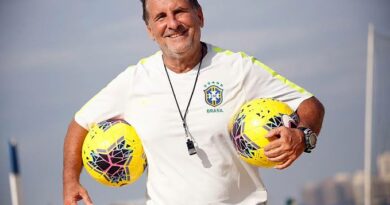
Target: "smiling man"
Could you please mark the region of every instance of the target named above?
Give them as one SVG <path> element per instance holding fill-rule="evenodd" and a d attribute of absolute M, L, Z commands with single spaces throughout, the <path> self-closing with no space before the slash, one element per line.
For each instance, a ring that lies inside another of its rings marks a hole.
<path fill-rule="evenodd" d="M 147 1 L 147 3 L 143 3 L 145 10 L 144 10 L 146 18 L 144 19 L 146 23 L 148 32 L 152 39 L 156 41 L 162 50 L 164 63 L 169 69 L 177 73 L 183 73 L 192 69 L 195 65 L 199 63 L 202 57 L 200 40 L 201 36 L 201 29 L 204 23 L 203 13 L 198 3 L 192 3 L 185 1 L 176 1 L 163 0 L 159 1 Z"/>
<path fill-rule="evenodd" d="M 280 127 L 270 131 L 269 137 L 278 137 L 265 148 L 265 155 L 272 161 L 279 162 L 277 169 L 283 169 L 290 166 L 304 151 L 311 152 L 315 147 L 316 138 L 321 128 L 324 112 L 324 108 L 316 98 L 302 88 L 284 78 L 256 59 L 241 52 L 236 53 L 201 41 L 201 29 L 205 23 L 202 8 L 196 0 L 142 0 L 144 21 L 149 35 L 159 46 L 161 50 L 126 69 L 93 98 L 77 113 L 69 126 L 64 145 L 64 167 L 63 172 L 64 204 L 69 205 L 76 204 L 78 200 L 82 200 L 87 204 L 92 204 L 90 197 L 79 181 L 80 173 L 82 168 L 81 147 L 88 130 L 94 123 L 113 118 L 122 118 L 134 126 L 142 140 L 148 162 L 147 191 L 147 205 L 218 204 L 237 204 L 244 205 L 265 204 L 267 200 L 267 193 L 256 168 L 250 166 L 239 159 L 230 140 L 228 124 L 233 114 L 243 103 L 256 98 L 274 98 L 286 103 L 295 110 L 300 118 L 298 128 Z"/>

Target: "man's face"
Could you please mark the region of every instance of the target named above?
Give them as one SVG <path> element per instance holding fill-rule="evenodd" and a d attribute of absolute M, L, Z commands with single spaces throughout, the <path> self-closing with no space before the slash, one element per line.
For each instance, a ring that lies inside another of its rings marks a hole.
<path fill-rule="evenodd" d="M 195 10 L 187 0 L 147 0 L 146 8 L 149 15 L 147 28 L 149 34 L 159 45 L 165 54 L 172 55 L 180 55 L 190 51 L 195 45 L 200 43 L 201 29 L 203 26 L 203 14 L 201 8 Z"/>

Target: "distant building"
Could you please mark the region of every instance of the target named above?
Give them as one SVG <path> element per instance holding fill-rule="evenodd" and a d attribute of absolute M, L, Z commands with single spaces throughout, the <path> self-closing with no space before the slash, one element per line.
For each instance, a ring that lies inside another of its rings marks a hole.
<path fill-rule="evenodd" d="M 320 190 L 320 184 L 318 183 L 309 183 L 305 185 L 302 192 L 302 197 L 304 204 L 305 205 L 321 205 L 322 201 L 322 196 Z"/>
<path fill-rule="evenodd" d="M 390 205 L 390 181 L 385 178 L 382 177 L 384 176 L 372 176 L 372 185 L 371 198 L 372 196 L 371 205 Z M 359 171 L 357 172 L 356 172 L 353 178 L 353 182 L 354 197 L 355 205 L 364 205 L 364 175 L 363 171 Z"/>
<path fill-rule="evenodd" d="M 387 151 L 380 155 L 379 155 L 377 160 L 378 174 L 379 178 L 380 178 L 385 181 L 390 181 L 390 151 Z"/>
<path fill-rule="evenodd" d="M 324 205 L 354 205 L 353 192 L 352 182 L 352 178 L 349 174 L 343 173 L 339 173 L 331 179 L 322 184 L 323 200 Z"/>
<path fill-rule="evenodd" d="M 372 178 L 373 185 L 372 196 L 372 204 L 375 205 L 390 205 L 390 152 L 388 151 L 379 155 L 377 159 L 378 175 L 378 176 Z"/>
<path fill-rule="evenodd" d="M 364 205 L 364 173 L 361 169 L 354 174 L 352 179 L 353 193 L 355 205 Z"/>
<path fill-rule="evenodd" d="M 354 195 L 351 176 L 345 173 L 341 173 L 333 177 L 325 180 L 317 184 L 310 184 L 304 187 L 302 197 L 304 201 L 304 205 L 354 205 Z"/>
<path fill-rule="evenodd" d="M 354 174 L 340 173 L 319 183 L 310 183 L 303 188 L 302 193 L 303 205 L 364 205 L 364 172 L 360 170 Z M 372 176 L 371 181 L 372 182 L 371 189 L 371 205 L 390 205 L 390 152 L 385 152 L 377 157 L 377 167 L 378 173 Z"/>

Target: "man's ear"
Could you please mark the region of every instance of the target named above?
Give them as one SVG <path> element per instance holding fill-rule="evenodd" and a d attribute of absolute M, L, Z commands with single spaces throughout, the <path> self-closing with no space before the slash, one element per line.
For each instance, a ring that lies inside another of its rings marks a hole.
<path fill-rule="evenodd" d="M 155 39 L 152 32 L 150 27 L 148 23 L 146 26 L 146 29 L 149 37 L 154 41 L 155 41 Z"/>

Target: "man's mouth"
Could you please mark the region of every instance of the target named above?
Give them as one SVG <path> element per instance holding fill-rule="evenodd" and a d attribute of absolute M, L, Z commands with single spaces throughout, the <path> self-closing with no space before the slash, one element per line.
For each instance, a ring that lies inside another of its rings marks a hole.
<path fill-rule="evenodd" d="M 184 36 L 187 32 L 187 30 L 181 30 L 183 31 L 176 32 L 166 35 L 166 37 L 171 38 L 176 38 L 182 36 Z"/>
<path fill-rule="evenodd" d="M 168 36 L 171 38 L 175 38 L 183 35 L 181 34 L 183 33 L 178 33 L 180 34 L 175 34 Z"/>

